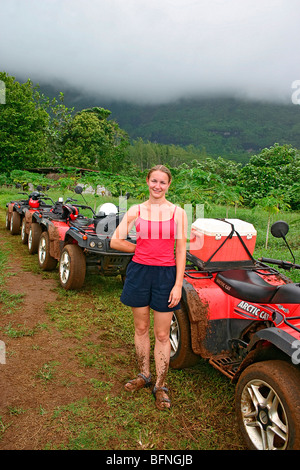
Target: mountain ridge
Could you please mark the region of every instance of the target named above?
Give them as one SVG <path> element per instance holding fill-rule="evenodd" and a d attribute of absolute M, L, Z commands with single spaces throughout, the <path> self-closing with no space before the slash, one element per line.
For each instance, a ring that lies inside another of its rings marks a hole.
<path fill-rule="evenodd" d="M 40 84 L 40 91 L 49 97 L 58 96 L 59 92 L 64 92 L 66 106 L 74 107 L 76 111 L 96 106 L 103 107 L 111 111 L 111 118 L 118 122 L 119 126 L 127 132 L 131 141 L 140 139 L 165 145 L 173 145 L 185 147 L 192 146 L 200 149 L 209 156 L 215 157 L 219 156 L 244 163 L 248 161 L 250 156 L 259 152 L 264 148 L 269 147 L 277 143 L 281 145 L 289 144 L 296 148 L 300 148 L 300 106 L 291 103 L 284 104 L 240 99 L 231 97 L 208 97 L 182 98 L 170 103 L 156 104 L 141 104 L 112 100 L 100 95 L 92 95 L 71 88 L 64 84 L 57 83 L 56 85 Z"/>

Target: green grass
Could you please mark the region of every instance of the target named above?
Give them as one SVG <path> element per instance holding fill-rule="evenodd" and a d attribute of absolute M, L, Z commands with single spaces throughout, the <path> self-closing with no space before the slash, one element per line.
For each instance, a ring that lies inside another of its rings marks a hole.
<path fill-rule="evenodd" d="M 68 403 L 53 407 L 42 401 L 34 404 L 35 409 L 34 416 L 41 436 L 46 436 L 42 448 L 53 450 L 99 450 L 103 449 L 122 450 L 228 450 L 245 449 L 237 430 L 234 409 L 234 387 L 230 381 L 203 360 L 195 367 L 181 371 L 169 370 L 168 380 L 173 406 L 169 412 L 161 413 L 156 410 L 151 392 L 145 389 L 136 394 L 128 394 L 123 388 L 123 382 L 138 372 L 135 360 L 133 337 L 133 323 L 130 309 L 122 305 L 119 300 L 122 289 L 121 279 L 88 274 L 83 289 L 77 292 L 65 291 L 59 287 L 57 271 L 45 274 L 39 269 L 36 255 L 30 256 L 17 237 L 12 237 L 4 230 L 4 205 L 13 195 L 7 192 L 0 194 L 0 233 L 3 238 L 0 248 L 0 312 L 1 321 L 0 339 L 9 339 L 11 345 L 10 354 L 14 353 L 14 341 L 30 342 L 31 348 L 36 354 L 37 362 L 32 364 L 31 375 L 34 387 L 42 386 L 55 395 L 56 387 L 70 390 L 70 399 Z M 47 320 L 30 328 L 18 321 L 18 314 L 23 299 L 22 295 L 13 297 L 5 287 L 5 281 L 10 274 L 7 261 L 17 253 L 21 256 L 23 270 L 37 273 L 57 281 L 57 300 L 47 305 Z M 239 218 L 253 223 L 258 232 L 256 256 L 282 257 L 290 261 L 290 254 L 285 248 L 282 241 L 270 238 L 268 251 L 264 247 L 265 239 L 266 215 L 247 209 L 239 209 L 236 215 L 232 209 L 228 215 L 233 218 Z M 70 359 L 76 366 L 76 373 L 62 366 L 63 361 L 50 359 L 41 364 L 38 359 L 42 346 L 36 346 L 39 335 L 46 331 L 51 336 L 61 335 L 61 342 L 69 341 L 71 345 L 67 352 Z M 10 405 L 6 415 L 0 410 L 0 443 L 8 430 L 21 428 L 21 422 L 30 412 L 27 399 L 26 404 Z M 299 240 L 299 213 L 285 213 L 275 217 L 286 220 L 290 225 L 289 240 L 299 263 L 300 259 Z M 71 393 L 78 380 L 87 392 L 83 398 L 73 400 Z M 217 207 L 207 217 L 225 217 L 225 209 Z M 299 272 L 292 274 L 299 283 Z M 7 305 L 11 310 L 7 316 Z M 151 365 L 154 373 L 153 358 Z"/>

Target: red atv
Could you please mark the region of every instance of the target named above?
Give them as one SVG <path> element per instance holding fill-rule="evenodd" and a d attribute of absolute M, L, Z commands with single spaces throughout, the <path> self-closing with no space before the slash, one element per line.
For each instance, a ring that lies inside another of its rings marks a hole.
<path fill-rule="evenodd" d="M 255 260 L 252 256 L 255 244 L 256 232 L 252 226 L 236 219 L 198 219 L 192 226 L 191 245 L 187 256 L 189 260 L 184 279 L 182 302 L 182 309 L 174 313 L 170 334 L 172 348 L 170 366 L 176 369 L 194 366 L 202 357 L 236 384 L 235 402 L 237 419 L 240 431 L 249 449 L 300 449 L 300 283 L 294 283 L 268 264 L 274 264 L 286 270 L 300 269 L 298 264 L 270 259 Z M 289 227 L 284 221 L 274 223 L 270 231 L 276 237 L 285 237 Z M 207 231 L 206 223 L 212 225 Z"/>
<path fill-rule="evenodd" d="M 6 204 L 7 209 L 6 216 L 6 228 L 14 235 L 20 234 L 20 228 L 21 230 L 21 238 L 23 243 L 26 244 L 28 239 L 28 235 L 33 213 L 38 210 L 40 211 L 49 209 L 54 203 L 50 197 L 41 192 L 42 188 L 41 186 L 37 186 L 37 190 L 33 191 L 29 194 L 25 192 L 20 192 L 20 194 L 26 195 L 28 198 L 10 202 Z M 47 203 L 51 200 L 51 204 Z"/>
<path fill-rule="evenodd" d="M 120 252 L 110 249 L 110 239 L 115 229 L 124 215 L 113 204 L 105 203 L 97 215 L 90 206 L 76 204 L 76 200 L 68 198 L 66 203 L 58 202 L 48 211 L 36 212 L 33 216 L 29 234 L 28 245 L 30 253 L 38 252 L 39 265 L 44 270 L 54 270 L 59 261 L 59 274 L 61 286 L 65 289 L 79 289 L 84 283 L 87 268 L 95 270 L 107 276 L 125 275 L 127 266 L 133 254 Z M 88 209 L 91 213 L 91 217 L 83 216 L 79 211 Z M 79 185 L 75 190 L 79 195 L 82 189 Z"/>

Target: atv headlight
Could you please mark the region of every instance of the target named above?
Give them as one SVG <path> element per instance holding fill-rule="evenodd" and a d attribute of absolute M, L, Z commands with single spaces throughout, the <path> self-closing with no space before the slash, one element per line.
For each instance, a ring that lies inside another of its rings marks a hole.
<path fill-rule="evenodd" d="M 91 241 L 89 244 L 90 247 L 93 248 L 97 245 L 96 244 L 95 241 Z"/>
<path fill-rule="evenodd" d="M 100 240 L 100 243 L 99 241 L 97 245 L 99 249 L 102 249 L 103 248 L 103 244 Z"/>

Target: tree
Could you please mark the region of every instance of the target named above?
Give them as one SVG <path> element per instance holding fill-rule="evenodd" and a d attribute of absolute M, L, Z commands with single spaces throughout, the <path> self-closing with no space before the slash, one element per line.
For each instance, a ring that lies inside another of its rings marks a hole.
<path fill-rule="evenodd" d="M 239 163 L 220 157 L 216 158 L 207 157 L 200 161 L 196 160 L 192 161 L 193 166 L 196 166 L 201 169 L 215 174 L 222 178 L 223 183 L 231 185 L 236 184 L 242 165 Z"/>
<path fill-rule="evenodd" d="M 4 72 L 0 72 L 0 80 L 5 83 L 6 91 L 6 103 L 0 105 L 0 173 L 8 172 L 14 169 L 27 168 L 35 167 L 43 164 L 45 160 L 47 151 L 47 145 L 46 130 L 49 125 L 49 116 L 47 112 L 34 101 L 34 89 L 30 80 L 23 84 L 18 83 L 15 79 Z"/>
<path fill-rule="evenodd" d="M 102 108 L 93 108 L 80 111 L 74 117 L 70 123 L 65 137 L 64 160 L 68 165 L 75 166 L 112 171 L 117 171 L 123 167 L 125 161 L 126 149 L 129 143 L 125 132 L 121 130 L 116 122 L 107 118 L 111 115 L 110 111 Z"/>
<path fill-rule="evenodd" d="M 254 205 L 256 200 L 265 197 L 271 192 L 284 193 L 292 191 L 292 186 L 295 185 L 300 178 L 300 155 L 299 150 L 295 149 L 289 145 L 282 146 L 275 144 L 274 146 L 265 149 L 258 155 L 254 155 L 250 160 L 248 164 L 243 167 L 240 173 L 241 179 L 240 183 L 243 185 L 243 195 L 246 203 L 250 205 Z M 297 200 L 296 196 L 291 202 L 292 209 L 299 207 L 299 195 Z"/>
<path fill-rule="evenodd" d="M 269 230 L 270 229 L 271 219 L 272 215 L 277 213 L 281 210 L 285 210 L 290 208 L 288 203 L 284 194 L 279 195 L 276 191 L 272 191 L 264 197 L 256 201 L 256 207 L 260 208 L 266 212 L 268 216 L 267 223 L 266 237 L 265 246 L 266 250 L 268 248 Z"/>
<path fill-rule="evenodd" d="M 49 116 L 49 124 L 45 131 L 45 135 L 47 140 L 47 161 L 45 161 L 45 166 L 48 162 L 51 165 L 60 165 L 63 157 L 65 135 L 74 113 L 74 108 L 67 108 L 64 104 L 64 94 L 60 91 L 58 100 L 56 97 L 51 100 L 39 91 L 40 90 L 35 89 L 34 98 L 38 106 L 45 110 Z"/>
<path fill-rule="evenodd" d="M 218 203 L 226 206 L 226 218 L 228 218 L 229 210 L 229 206 L 234 206 L 236 211 L 238 205 L 241 204 L 243 199 L 237 186 L 232 187 L 227 185 L 223 182 L 215 187 L 215 192 L 217 195 Z"/>

